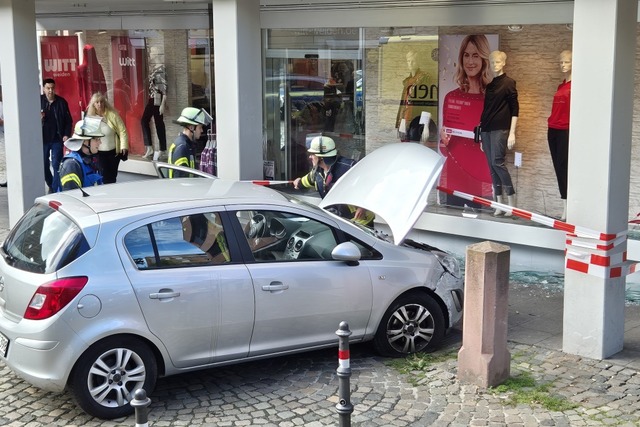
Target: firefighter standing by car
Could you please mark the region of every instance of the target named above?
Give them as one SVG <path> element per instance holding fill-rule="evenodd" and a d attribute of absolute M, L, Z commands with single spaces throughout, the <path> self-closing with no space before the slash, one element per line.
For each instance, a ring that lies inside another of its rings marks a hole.
<path fill-rule="evenodd" d="M 182 110 L 181 115 L 174 122 L 183 126 L 182 132 L 178 136 L 175 141 L 169 148 L 168 159 L 168 163 L 178 166 L 190 167 L 195 170 L 195 144 L 202 134 L 205 126 L 209 126 L 212 122 L 212 118 L 205 110 L 192 107 L 187 107 Z M 173 170 L 169 170 L 169 178 L 188 177 L 189 174 L 181 171 Z"/>
<path fill-rule="evenodd" d="M 77 122 L 74 128 L 74 134 L 64 142 L 65 147 L 69 150 L 69 154 L 65 155 L 60 165 L 59 173 L 60 179 L 60 187 L 56 189 L 57 192 L 103 184 L 103 178 L 101 174 L 98 156 L 99 147 L 101 143 L 101 139 L 104 135 L 100 130 L 101 117 L 93 117 L 87 116 L 82 120 Z"/>
<path fill-rule="evenodd" d="M 335 142 L 332 138 L 325 136 L 318 136 L 313 138 L 307 151 L 312 162 L 313 166 L 312 170 L 306 175 L 300 178 L 296 178 L 292 183 L 297 190 L 301 185 L 306 188 L 310 188 L 314 187 L 323 199 L 338 179 L 344 175 L 349 169 L 355 165 L 356 161 L 339 155 L 336 148 Z M 349 205 L 338 205 L 335 210 L 338 215 L 351 220 L 359 224 L 367 226 L 373 226 L 373 221 L 375 217 L 373 213 L 362 208 Z"/>

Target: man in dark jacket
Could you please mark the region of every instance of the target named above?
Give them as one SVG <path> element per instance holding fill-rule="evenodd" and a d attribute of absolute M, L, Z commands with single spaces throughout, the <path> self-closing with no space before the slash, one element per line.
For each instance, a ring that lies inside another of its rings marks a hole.
<path fill-rule="evenodd" d="M 58 172 L 61 160 L 63 156 L 63 143 L 71 136 L 72 128 L 72 119 L 67 101 L 63 97 L 55 95 L 55 81 L 49 78 L 43 80 L 43 93 L 41 96 L 41 114 L 44 164 L 44 174 L 49 193 L 60 186 L 59 174 Z M 52 175 L 51 166 L 54 170 Z"/>

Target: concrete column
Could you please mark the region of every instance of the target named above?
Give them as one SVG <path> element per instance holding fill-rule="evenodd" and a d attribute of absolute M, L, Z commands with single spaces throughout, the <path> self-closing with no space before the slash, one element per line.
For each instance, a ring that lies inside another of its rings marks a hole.
<path fill-rule="evenodd" d="M 0 39 L 2 43 L 0 50 L 0 63 L 2 68 L 3 86 L 3 97 L 8 190 L 9 222 L 12 227 L 27 209 L 33 204 L 35 198 L 44 194 L 45 188 L 43 166 L 43 154 L 39 107 L 40 80 L 38 71 L 37 44 L 35 17 L 35 0 L 0 0 Z"/>
<path fill-rule="evenodd" d="M 633 93 L 638 2 L 625 0 L 575 0 L 574 5 L 571 118 L 568 186 L 568 222 L 606 233 L 618 233 L 627 229 L 633 104 Z M 602 360 L 622 350 L 624 333 L 625 278 L 607 279 L 566 269 L 565 276 L 563 334 L 563 352 Z"/>
<path fill-rule="evenodd" d="M 213 0 L 214 51 L 217 140 L 219 177 L 229 179 L 262 179 L 263 162 L 262 145 L 262 126 L 263 118 L 261 32 L 259 0 Z"/>
<path fill-rule="evenodd" d="M 466 259 L 463 334 L 463 344 L 458 354 L 458 377 L 460 381 L 474 384 L 485 388 L 498 385 L 508 379 L 510 374 L 510 354 L 507 348 L 507 329 L 510 247 L 492 242 L 482 242 L 467 247 Z"/>

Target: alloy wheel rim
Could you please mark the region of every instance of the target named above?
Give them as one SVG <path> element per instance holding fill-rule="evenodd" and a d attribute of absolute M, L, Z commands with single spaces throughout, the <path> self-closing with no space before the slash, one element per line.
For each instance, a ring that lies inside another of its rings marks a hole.
<path fill-rule="evenodd" d="M 139 388 L 143 388 L 146 377 L 146 370 L 143 359 L 132 350 L 124 348 L 116 348 L 104 352 L 92 365 L 89 371 L 87 381 L 88 390 L 93 399 L 100 405 L 113 408 L 123 406 L 131 401 L 133 392 Z"/>
<path fill-rule="evenodd" d="M 392 314 L 387 324 L 387 338 L 390 345 L 394 350 L 405 354 L 418 352 L 424 349 L 430 342 L 434 334 L 435 326 L 433 317 L 427 308 L 419 304 L 408 304 L 400 307 Z"/>

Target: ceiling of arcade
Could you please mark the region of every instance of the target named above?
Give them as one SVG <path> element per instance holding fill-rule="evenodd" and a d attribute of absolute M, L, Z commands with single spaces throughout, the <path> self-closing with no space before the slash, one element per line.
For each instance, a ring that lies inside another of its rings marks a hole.
<path fill-rule="evenodd" d="M 206 8 L 210 1 L 206 0 L 137 0 L 133 2 L 129 0 L 36 0 L 36 13 L 41 14 L 77 14 L 99 12 L 104 12 L 114 14 L 119 12 L 176 10 L 187 8 Z M 334 0 L 260 0 L 261 8 L 267 10 L 307 9 L 328 8 L 339 9 L 391 7 L 440 6 L 488 5 L 521 3 L 526 4 L 546 2 L 551 3 L 565 3 L 572 0 L 360 0 L 356 1 Z"/>

